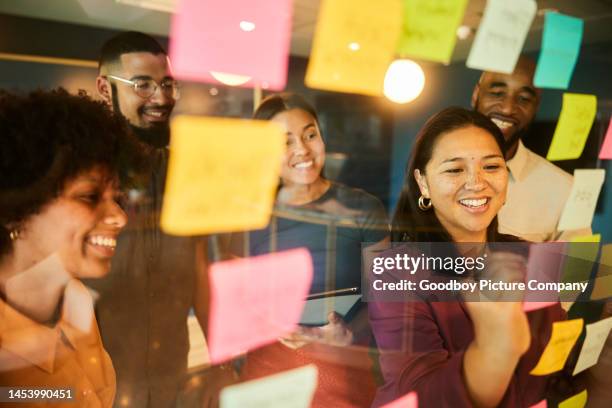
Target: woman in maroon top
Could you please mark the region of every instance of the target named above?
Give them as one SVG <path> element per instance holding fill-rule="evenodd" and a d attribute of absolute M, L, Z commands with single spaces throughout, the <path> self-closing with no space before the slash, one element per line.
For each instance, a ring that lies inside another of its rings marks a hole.
<path fill-rule="evenodd" d="M 525 314 L 521 302 L 435 302 L 430 300 L 399 303 L 377 301 L 369 304 L 369 316 L 379 349 L 384 384 L 378 391 L 375 406 L 391 401 L 411 391 L 417 391 L 420 407 L 492 407 L 496 406 L 527 407 L 537 403 L 546 396 L 549 378 L 528 375 L 538 361 L 550 337 L 552 321 L 565 319 L 565 314 L 558 305 Z M 403 190 L 392 224 L 392 240 L 411 242 L 457 242 L 480 243 L 519 240 L 498 233 L 496 215 L 505 201 L 509 173 L 504 158 L 504 141 L 500 130 L 488 119 L 479 113 L 457 108 L 449 108 L 432 117 L 418 134 Z M 494 268 L 503 275 L 525 273 L 525 260 L 519 254 L 497 252 L 487 257 L 487 269 Z"/>

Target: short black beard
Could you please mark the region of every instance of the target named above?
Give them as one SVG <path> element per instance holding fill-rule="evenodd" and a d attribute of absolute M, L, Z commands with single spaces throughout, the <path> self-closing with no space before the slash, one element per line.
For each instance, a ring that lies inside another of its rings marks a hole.
<path fill-rule="evenodd" d="M 170 138 L 170 128 L 168 122 L 153 125 L 149 128 L 143 128 L 134 125 L 128 122 L 133 132 L 137 136 L 139 140 L 154 148 L 163 148 L 168 146 Z M 111 84 L 112 92 L 112 104 L 114 112 L 124 117 L 121 112 L 119 104 L 117 89 L 115 84 Z"/>

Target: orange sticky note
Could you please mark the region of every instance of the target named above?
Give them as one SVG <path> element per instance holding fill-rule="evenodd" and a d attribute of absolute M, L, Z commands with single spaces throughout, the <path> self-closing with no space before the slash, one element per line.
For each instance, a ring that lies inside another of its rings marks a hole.
<path fill-rule="evenodd" d="M 382 406 L 381 408 L 418 408 L 418 398 L 416 392 L 411 392 L 402 397 Z"/>
<path fill-rule="evenodd" d="M 588 395 L 587 394 L 587 389 L 559 403 L 558 408 L 583 408 L 586 404 Z"/>
<path fill-rule="evenodd" d="M 612 120 L 611 118 L 606 135 L 599 154 L 599 159 L 612 159 Z"/>
<path fill-rule="evenodd" d="M 320 6 L 305 82 L 308 87 L 343 92 L 380 96 L 383 92 L 384 78 L 389 65 L 393 60 L 402 25 L 402 8 L 400 0 L 353 0 L 349 1 L 323 0 Z"/>
<path fill-rule="evenodd" d="M 168 171 L 160 225 L 166 233 L 177 235 L 191 235 L 263 228 L 269 222 L 279 177 L 281 163 L 285 148 L 285 137 L 279 125 L 266 121 L 180 116 L 173 120 L 171 127 L 172 133 Z"/>
<path fill-rule="evenodd" d="M 533 375 L 547 375 L 560 370 L 563 368 L 571 350 L 581 333 L 584 324 L 583 319 L 572 319 L 574 320 L 562 321 L 553 323 L 553 328 L 551 337 L 537 365 L 530 373 Z"/>
<path fill-rule="evenodd" d="M 209 274 L 211 293 L 208 345 L 211 362 L 219 363 L 249 350 L 272 342 L 293 330 L 300 318 L 305 300 L 311 284 L 313 269 L 311 256 L 306 248 L 292 250 L 254 257 L 214 263 L 210 268 Z"/>

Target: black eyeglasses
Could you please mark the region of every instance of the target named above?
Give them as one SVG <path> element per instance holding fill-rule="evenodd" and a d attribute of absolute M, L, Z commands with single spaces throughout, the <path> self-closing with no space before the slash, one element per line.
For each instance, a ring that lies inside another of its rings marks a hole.
<path fill-rule="evenodd" d="M 131 85 L 135 93 L 142 98 L 147 99 L 153 96 L 159 87 L 165 96 L 177 100 L 180 96 L 180 87 L 177 80 L 171 79 L 164 79 L 159 85 L 154 79 L 140 79 L 130 80 L 113 75 L 108 75 L 106 77 Z"/>

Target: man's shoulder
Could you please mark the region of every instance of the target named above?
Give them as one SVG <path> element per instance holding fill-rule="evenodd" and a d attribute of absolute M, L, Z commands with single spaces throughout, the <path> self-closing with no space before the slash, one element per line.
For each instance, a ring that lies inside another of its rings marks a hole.
<path fill-rule="evenodd" d="M 526 148 L 527 152 L 530 172 L 546 177 L 548 182 L 555 183 L 560 183 L 571 187 L 573 180 L 573 176 L 549 161 L 545 158 Z"/>

